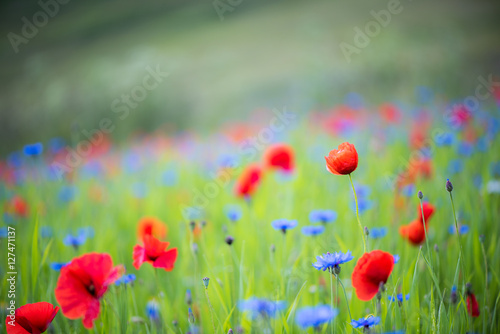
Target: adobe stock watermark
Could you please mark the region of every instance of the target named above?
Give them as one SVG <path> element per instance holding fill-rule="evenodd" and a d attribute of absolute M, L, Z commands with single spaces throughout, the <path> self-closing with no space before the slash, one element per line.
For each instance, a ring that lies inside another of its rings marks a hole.
<path fill-rule="evenodd" d="M 446 130 L 439 128 L 433 129 L 429 138 L 424 141 L 421 148 L 413 150 L 410 154 L 407 160 L 400 156 L 400 163 L 399 167 L 395 173 L 387 174 L 386 179 L 391 189 L 394 189 L 398 181 L 403 181 L 410 178 L 409 171 L 420 166 L 436 151 L 437 145 L 437 141 L 450 130 L 457 130 L 460 126 L 459 122 L 456 122 L 454 114 L 457 106 L 465 106 L 468 112 L 472 114 L 476 113 L 480 108 L 481 104 L 492 96 L 494 91 L 494 87 L 500 87 L 500 82 L 493 79 L 493 75 L 489 74 L 486 78 L 480 75 L 477 79 L 478 83 L 475 88 L 474 95 L 470 95 L 449 107 L 443 115 L 443 122 L 448 125 L 450 129 Z"/>
<path fill-rule="evenodd" d="M 476 113 L 480 109 L 481 103 L 489 99 L 493 95 L 495 87 L 500 87 L 500 81 L 494 81 L 493 74 L 489 74 L 487 78 L 480 76 L 477 77 L 478 84 L 476 86 L 474 91 L 474 95 L 470 95 L 465 98 L 460 102 L 454 104 L 447 109 L 443 117 L 446 124 L 449 124 L 452 129 L 455 130 L 460 127 L 460 123 L 454 122 L 454 117 L 455 107 L 463 106 L 472 114 Z"/>
<path fill-rule="evenodd" d="M 12 32 L 7 33 L 7 37 L 16 55 L 19 51 L 19 46 L 22 44 L 26 44 L 36 36 L 41 28 L 47 25 L 50 19 L 55 17 L 59 13 L 60 5 L 65 5 L 71 0 L 41 0 L 37 2 L 41 9 L 33 14 L 30 21 L 26 16 L 21 17 L 22 26 L 19 34 Z"/>
<path fill-rule="evenodd" d="M 237 6 L 238 6 L 244 1 L 242 0 L 214 0 L 212 4 L 219 17 L 219 18 L 222 22 L 224 19 L 224 13 L 229 12 L 233 12 Z"/>
<path fill-rule="evenodd" d="M 80 140 L 74 148 L 67 146 L 64 160 L 59 160 L 51 162 L 51 169 L 56 177 L 61 180 L 65 174 L 70 172 L 84 163 L 86 158 L 90 156 L 93 150 L 97 148 L 104 143 L 105 135 L 112 133 L 116 127 L 115 121 L 112 118 L 106 117 L 100 120 L 97 128 L 89 130 L 83 129 L 80 134 L 84 139 Z M 153 70 L 149 65 L 145 69 L 147 73 L 143 78 L 141 84 L 135 86 L 128 91 L 112 101 L 110 105 L 111 111 L 116 114 L 119 120 L 123 121 L 129 116 L 131 111 L 139 106 L 139 104 L 147 98 L 148 94 L 159 86 L 170 73 L 160 71 L 159 65 Z"/>
<path fill-rule="evenodd" d="M 383 9 L 379 11 L 371 10 L 370 13 L 374 20 L 371 20 L 366 23 L 363 30 L 357 26 L 354 29 L 353 45 L 342 41 L 339 46 L 348 63 L 350 63 L 353 54 L 358 54 L 370 44 L 372 38 L 374 38 L 380 34 L 381 30 L 389 25 L 394 15 L 398 15 L 404 10 L 400 0 L 390 0 L 387 5 L 387 9 Z"/>
<path fill-rule="evenodd" d="M 233 176 L 239 174 L 244 166 L 255 159 L 267 146 L 273 142 L 276 136 L 284 131 L 291 125 L 297 121 L 297 114 L 287 111 L 285 107 L 284 110 L 272 109 L 274 115 L 270 120 L 267 126 L 261 129 L 255 136 L 249 137 L 239 143 L 236 154 L 240 159 L 235 159 L 234 163 L 227 168 L 216 172 L 209 175 L 212 180 L 204 184 L 203 189 L 193 188 L 192 193 L 194 195 L 189 206 L 185 205 L 180 206 L 181 213 L 185 220 L 189 220 L 194 216 L 199 216 L 212 200 L 218 196 L 229 184 Z M 241 160 L 241 163 L 237 162 Z"/>

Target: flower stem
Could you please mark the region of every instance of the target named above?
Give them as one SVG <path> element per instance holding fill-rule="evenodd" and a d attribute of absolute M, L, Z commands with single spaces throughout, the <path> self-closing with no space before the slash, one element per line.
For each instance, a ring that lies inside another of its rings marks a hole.
<path fill-rule="evenodd" d="M 348 174 L 349 177 L 353 192 L 355 200 L 356 210 L 356 215 L 359 227 L 362 233 L 363 244 L 364 248 L 364 252 L 366 252 L 366 242 L 365 237 L 364 230 L 360 221 L 359 215 L 358 202 L 356 193 L 355 188 L 353 183 L 351 174 Z"/>
<path fill-rule="evenodd" d="M 433 270 L 432 265 L 431 257 L 430 254 L 430 250 L 428 240 L 427 230 L 424 213 L 422 199 L 420 199 L 421 212 L 422 216 L 422 221 L 424 226 L 424 230 L 426 245 L 428 255 L 427 257 L 429 260 L 429 262 L 431 270 Z"/>
<path fill-rule="evenodd" d="M 330 279 L 331 295 L 331 306 L 333 312 L 334 305 L 333 283 L 333 271 L 330 275 Z M 333 334 L 334 332 L 334 317 L 332 317 L 331 324 L 331 333 Z"/>
<path fill-rule="evenodd" d="M 463 286 L 465 289 L 466 273 L 466 266 L 465 264 L 463 250 L 461 241 L 460 236 L 457 218 L 453 199 L 452 194 L 450 191 L 450 197 L 454 219 L 457 236 L 459 245 L 460 258 L 463 275 L 462 284 L 463 282 Z"/>
<path fill-rule="evenodd" d="M 345 288 L 342 282 L 339 278 L 340 277 L 336 276 L 337 281 L 342 287 L 344 295 L 346 302 L 347 307 L 349 316 L 350 317 L 350 321 L 352 322 L 352 318 L 351 314 L 347 297 L 346 293 Z"/>
<path fill-rule="evenodd" d="M 215 333 L 217 333 L 213 316 L 213 308 L 209 299 L 208 292 L 206 288 L 205 291 L 206 296 L 210 311 L 211 321 L 214 332 Z"/>

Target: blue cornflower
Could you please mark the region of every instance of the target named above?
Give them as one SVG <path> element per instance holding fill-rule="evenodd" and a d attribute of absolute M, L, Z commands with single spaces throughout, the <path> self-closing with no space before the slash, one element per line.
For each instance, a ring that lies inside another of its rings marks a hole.
<path fill-rule="evenodd" d="M 369 231 L 369 236 L 374 239 L 381 238 L 387 235 L 388 229 L 387 227 L 382 227 L 380 228 L 371 228 Z"/>
<path fill-rule="evenodd" d="M 478 151 L 483 152 L 487 152 L 489 148 L 489 142 L 487 138 L 486 137 L 483 137 L 479 138 L 476 144 Z"/>
<path fill-rule="evenodd" d="M 333 222 L 337 219 L 337 215 L 338 216 L 336 212 L 332 210 L 312 210 L 309 215 L 309 220 L 313 223 L 328 223 Z"/>
<path fill-rule="evenodd" d="M 388 300 L 394 302 L 397 300 L 397 301 L 401 303 L 404 300 L 408 300 L 410 296 L 409 294 L 406 294 L 404 297 L 402 293 L 398 293 L 396 297 L 392 296 L 388 296 Z"/>
<path fill-rule="evenodd" d="M 450 174 L 457 174 L 462 172 L 464 168 L 464 162 L 460 159 L 453 159 L 455 160 L 450 160 L 448 168 Z"/>
<path fill-rule="evenodd" d="M 476 188 L 481 189 L 483 181 L 482 176 L 479 174 L 475 174 L 477 175 L 474 175 L 473 179 L 473 183 Z"/>
<path fill-rule="evenodd" d="M 465 141 L 463 141 L 458 145 L 457 150 L 457 152 L 462 155 L 468 157 L 472 155 L 474 151 L 474 147 L 473 144 Z"/>
<path fill-rule="evenodd" d="M 245 312 L 250 312 L 250 318 L 254 319 L 260 316 L 269 317 L 274 317 L 277 312 L 285 308 L 286 304 L 282 301 L 273 301 L 253 297 L 246 300 L 239 301 L 238 305 L 239 309 Z"/>
<path fill-rule="evenodd" d="M 77 190 L 75 186 L 64 186 L 59 192 L 58 196 L 60 201 L 65 202 L 69 202 L 73 200 L 76 194 Z"/>
<path fill-rule="evenodd" d="M 358 320 L 352 320 L 351 324 L 354 328 L 358 328 L 362 327 L 365 328 L 369 328 L 376 325 L 380 323 L 380 318 L 378 317 L 369 316 L 365 318 L 361 318 Z"/>
<path fill-rule="evenodd" d="M 54 154 L 59 152 L 60 150 L 64 148 L 65 144 L 64 140 L 62 138 L 56 137 L 51 139 L 50 139 L 48 143 L 49 151 Z"/>
<path fill-rule="evenodd" d="M 394 264 L 397 264 L 399 262 L 400 258 L 400 256 L 398 255 L 393 255 L 394 260 Z"/>
<path fill-rule="evenodd" d="M 328 305 L 320 305 L 312 307 L 304 307 L 298 310 L 296 314 L 296 321 L 299 326 L 304 329 L 311 327 L 318 327 L 323 324 L 327 323 L 333 319 L 338 314 L 338 310 L 332 308 Z"/>
<path fill-rule="evenodd" d="M 307 236 L 314 236 L 322 234 L 325 231 L 325 227 L 322 225 L 312 225 L 310 226 L 305 226 L 301 228 L 302 234 L 303 234 Z"/>
<path fill-rule="evenodd" d="M 151 299 L 146 305 L 146 311 L 148 318 L 150 318 L 152 320 L 158 320 L 159 318 L 159 306 L 158 301 L 157 303 L 155 299 Z"/>
<path fill-rule="evenodd" d="M 459 232 L 460 234 L 464 234 L 468 233 L 470 229 L 468 225 L 459 225 Z M 453 224 L 449 226 L 448 231 L 451 234 L 456 234 L 456 228 L 454 224 Z"/>
<path fill-rule="evenodd" d="M 80 228 L 78 231 L 77 235 L 67 234 L 63 241 L 63 243 L 67 246 L 71 246 L 75 248 L 77 248 L 81 245 L 85 243 L 86 239 L 89 238 L 93 237 L 94 233 L 92 228 L 91 227 L 87 227 L 85 228 Z"/>
<path fill-rule="evenodd" d="M 55 271 L 59 271 L 64 267 L 69 264 L 69 262 L 67 263 L 57 262 L 53 262 L 50 264 L 50 268 Z"/>
<path fill-rule="evenodd" d="M 359 214 L 361 214 L 368 210 L 373 206 L 372 201 L 364 198 L 359 198 L 358 196 L 358 206 Z M 356 204 L 354 198 L 351 203 L 351 209 L 354 211 L 356 211 Z"/>
<path fill-rule="evenodd" d="M 132 283 L 136 280 L 136 276 L 133 274 L 127 274 L 129 275 L 124 275 L 114 282 L 118 286 L 122 284 L 125 285 Z"/>
<path fill-rule="evenodd" d="M 238 166 L 239 165 L 238 156 L 236 155 L 227 154 L 223 154 L 218 157 L 218 158 L 216 163 L 219 168 L 234 168 Z"/>
<path fill-rule="evenodd" d="M 444 133 L 436 135 L 434 138 L 437 145 L 438 146 L 449 146 L 453 145 L 455 137 L 453 133 L 449 132 L 445 133 Z"/>
<path fill-rule="evenodd" d="M 6 160 L 8 165 L 13 168 L 17 168 L 21 167 L 23 163 L 23 160 L 22 153 L 18 151 L 17 152 L 13 152 L 8 155 Z"/>
<path fill-rule="evenodd" d="M 41 142 L 33 144 L 25 145 L 23 151 L 25 155 L 29 156 L 33 156 L 40 155 L 43 151 L 43 146 Z"/>
<path fill-rule="evenodd" d="M 340 273 L 340 269 L 339 265 L 351 261 L 354 257 L 352 256 L 350 250 L 346 253 L 339 252 L 331 253 L 327 252 L 321 256 L 316 256 L 317 262 L 312 264 L 315 269 L 325 271 L 327 270 L 332 273 L 335 271 L 336 274 Z"/>
<path fill-rule="evenodd" d="M 356 194 L 358 198 L 358 200 L 361 198 L 365 198 L 369 196 L 371 192 L 371 188 L 370 187 L 366 185 L 356 184 L 355 186 Z"/>
<path fill-rule="evenodd" d="M 40 229 L 40 233 L 42 238 L 48 238 L 52 236 L 53 232 L 52 228 L 49 226 L 42 226 Z"/>
<path fill-rule="evenodd" d="M 241 219 L 242 215 L 242 210 L 240 206 L 238 205 L 227 205 L 224 207 L 224 211 L 229 220 L 233 222 L 236 222 Z"/>
<path fill-rule="evenodd" d="M 298 224 L 296 220 L 280 219 L 276 220 L 275 219 L 272 223 L 272 227 L 277 230 L 281 230 L 285 234 L 287 230 L 295 228 L 297 225 Z"/>
<path fill-rule="evenodd" d="M 411 197 L 414 196 L 415 192 L 415 185 L 413 184 L 408 184 L 402 188 L 402 194 L 407 197 Z"/>
<path fill-rule="evenodd" d="M 0 230 L 0 238 L 7 238 L 8 234 L 8 229 L 5 225 L 4 227 L 1 227 Z"/>

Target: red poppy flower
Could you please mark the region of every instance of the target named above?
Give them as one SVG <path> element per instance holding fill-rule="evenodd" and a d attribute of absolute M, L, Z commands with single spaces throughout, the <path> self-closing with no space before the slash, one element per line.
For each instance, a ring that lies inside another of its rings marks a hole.
<path fill-rule="evenodd" d="M 426 202 L 421 205 L 423 206 L 422 207 L 418 204 L 418 216 L 420 221 L 423 222 L 422 217 L 422 208 L 423 207 L 423 211 L 426 224 L 428 224 L 427 223 L 433 214 L 435 210 L 435 207 L 432 205 Z"/>
<path fill-rule="evenodd" d="M 385 284 L 393 269 L 394 265 L 394 257 L 389 253 L 379 250 L 375 250 L 368 253 L 365 253 L 358 261 L 352 273 L 352 284 L 356 291 L 356 294 L 359 299 L 363 301 L 369 301 L 376 295 L 379 290 L 380 283 Z"/>
<path fill-rule="evenodd" d="M 379 108 L 381 115 L 387 122 L 392 123 L 396 123 L 400 121 L 401 117 L 401 113 L 397 107 L 393 104 L 387 103 L 383 103 Z"/>
<path fill-rule="evenodd" d="M 123 274 L 124 270 L 122 265 L 114 267 L 110 254 L 88 253 L 74 259 L 67 265 L 62 268 L 55 291 L 56 299 L 61 306 L 63 314 L 70 319 L 74 319 L 83 318 L 82 322 L 85 328 L 92 329 L 94 320 L 98 317 L 100 309 L 100 300 L 107 290 L 109 285 L 113 283 Z"/>
<path fill-rule="evenodd" d="M 327 170 L 333 174 L 338 175 L 347 175 L 353 172 L 357 168 L 358 162 L 358 155 L 354 145 L 346 142 L 339 145 L 337 149 L 330 151 L 328 157 L 325 157 Z"/>
<path fill-rule="evenodd" d="M 39 303 L 27 304 L 15 310 L 15 317 L 7 316 L 6 321 L 6 326 L 7 334 L 37 334 L 45 332 L 59 310 L 59 307 L 53 305 L 47 302 L 37 302 Z"/>
<path fill-rule="evenodd" d="M 475 296 L 473 293 L 469 293 L 466 300 L 467 308 L 469 314 L 473 317 L 477 317 L 480 315 L 479 306 Z"/>
<path fill-rule="evenodd" d="M 173 268 L 178 255 L 177 248 L 166 250 L 169 244 L 168 242 L 162 242 L 150 235 L 145 235 L 143 239 L 144 246 L 138 245 L 135 246 L 133 252 L 133 265 L 138 270 L 144 262 L 149 262 L 154 268 L 162 268 L 170 272 Z"/>
<path fill-rule="evenodd" d="M 426 233 L 425 229 L 424 231 L 424 226 L 421 220 L 416 220 L 410 223 L 411 224 L 401 226 L 399 231 L 402 236 L 407 239 L 414 245 L 419 245 L 425 241 Z M 427 221 L 426 219 L 426 226 L 428 229 Z"/>
<path fill-rule="evenodd" d="M 21 197 L 16 195 L 10 200 L 9 205 L 10 210 L 12 210 L 14 214 L 20 217 L 26 217 L 28 214 L 28 205 L 26 201 Z"/>
<path fill-rule="evenodd" d="M 143 240 L 145 235 L 151 235 L 157 238 L 161 239 L 166 236 L 167 228 L 162 221 L 154 217 L 144 217 L 139 221 L 137 231 L 138 236 L 139 240 Z"/>
<path fill-rule="evenodd" d="M 247 197 L 251 196 L 256 190 L 259 184 L 262 177 L 262 168 L 257 164 L 250 164 L 245 168 L 239 178 L 237 179 L 235 187 L 235 191 L 238 196 L 242 196 Z"/>
<path fill-rule="evenodd" d="M 263 158 L 265 167 L 269 169 L 275 169 L 282 170 L 286 172 L 292 172 L 295 166 L 294 152 L 291 146 L 284 144 L 276 144 L 269 147 L 265 152 Z"/>

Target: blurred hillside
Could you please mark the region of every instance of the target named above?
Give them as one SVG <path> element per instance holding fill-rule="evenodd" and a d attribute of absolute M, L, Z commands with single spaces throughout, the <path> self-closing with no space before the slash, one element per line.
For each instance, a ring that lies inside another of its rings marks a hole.
<path fill-rule="evenodd" d="M 0 151 L 2 155 L 29 142 L 45 141 L 54 136 L 69 138 L 81 129 L 95 129 L 103 117 L 117 119 L 116 129 L 111 135 L 116 138 L 128 137 L 137 131 L 151 131 L 159 128 L 208 130 L 228 120 L 243 118 L 257 108 L 283 108 L 301 111 L 324 108 L 341 102 L 349 91 L 360 92 L 371 105 L 390 100 L 415 101 L 415 87 L 426 86 L 450 98 L 474 94 L 478 76 L 500 73 L 499 1 L 401 1 L 401 13 L 392 16 L 388 23 L 348 63 L 339 46 L 342 42 L 354 44 L 355 27 L 362 28 L 375 17 L 369 12 L 388 9 L 388 1 L 350 3 L 328 0 L 306 1 L 243 1 L 220 17 L 211 1 L 116 1 L 72 1 L 60 6 L 58 13 L 15 53 L 7 37 L 8 33 L 21 34 L 23 16 L 30 21 L 41 8 L 37 3 L 3 2 L 0 24 L 4 37 L 0 47 L 1 68 L 0 107 Z M 113 109 L 121 99 L 142 84 L 148 72 L 147 68 L 168 72 L 168 76 L 135 105 L 123 120 Z"/>

